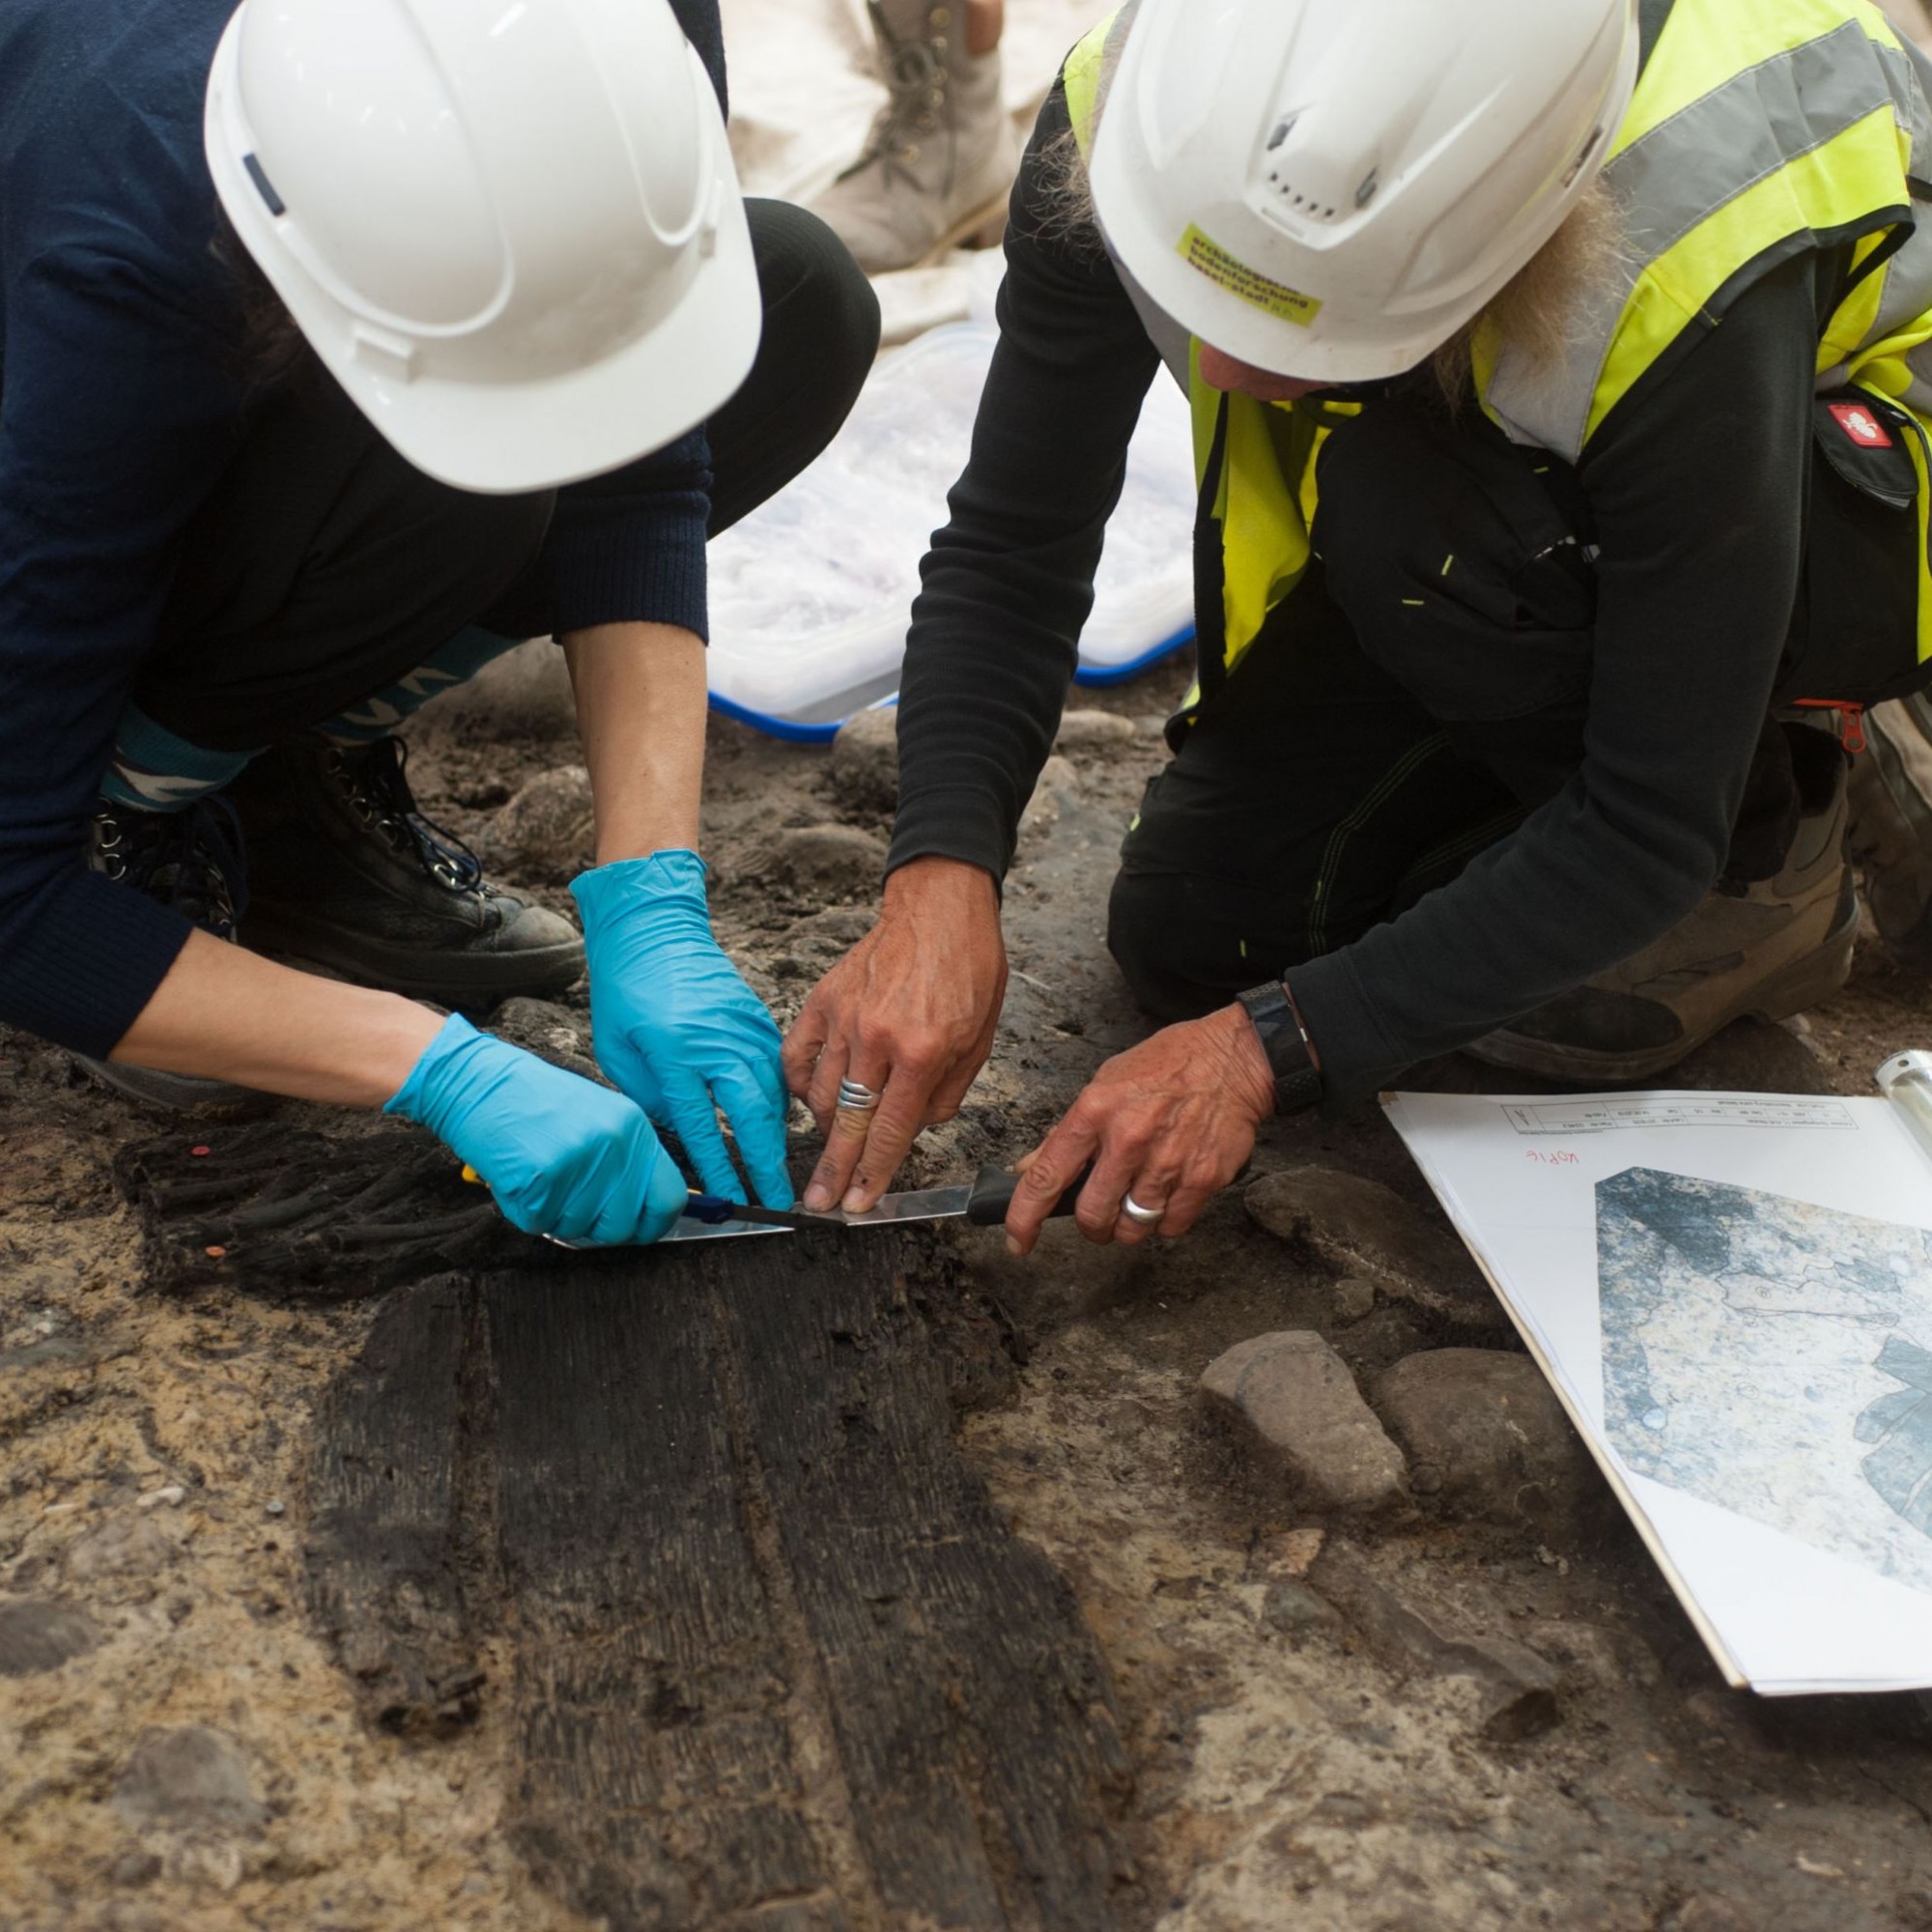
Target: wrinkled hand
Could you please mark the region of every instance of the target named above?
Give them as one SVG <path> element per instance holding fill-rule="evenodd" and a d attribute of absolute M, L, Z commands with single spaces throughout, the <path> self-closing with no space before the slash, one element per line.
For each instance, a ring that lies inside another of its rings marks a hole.
<path fill-rule="evenodd" d="M 486 1180 L 507 1219 L 524 1231 L 583 1245 L 650 1242 L 666 1234 L 683 1210 L 689 1192 L 643 1113 L 625 1096 L 571 1074 L 450 1016 L 383 1110 L 427 1127 Z"/>
<path fill-rule="evenodd" d="M 827 1143 L 806 1191 L 805 1206 L 812 1211 L 869 1208 L 883 1193 L 922 1127 L 953 1118 L 991 1049 L 1008 976 L 995 884 L 984 868 L 941 858 L 915 861 L 891 875 L 878 923 L 812 990 L 783 1043 L 783 1069 L 792 1092 L 807 1101 Z M 875 1113 L 837 1110 L 839 1082 L 848 1077 L 882 1094 Z"/>
<path fill-rule="evenodd" d="M 1238 1174 L 1252 1152 L 1258 1124 L 1274 1112 L 1273 1084 L 1265 1054 L 1242 1007 L 1235 1005 L 1194 1021 L 1173 1025 L 1104 1064 L 1057 1126 L 1028 1159 L 1006 1222 L 1011 1253 L 1029 1253 L 1049 1211 L 1090 1159 L 1094 1167 L 1078 1199 L 1074 1218 L 1092 1241 L 1137 1244 L 1154 1233 L 1177 1236 L 1192 1225 L 1210 1197 Z M 1139 1206 L 1165 1209 L 1158 1224 L 1141 1225 L 1124 1214 L 1121 1204 L 1130 1192 Z"/>
<path fill-rule="evenodd" d="M 705 1190 L 742 1202 L 745 1198 L 718 1124 L 718 1111 L 728 1120 L 758 1198 L 767 1206 L 787 1208 L 793 1199 L 785 1165 L 785 1106 L 777 1024 L 717 945 L 710 928 L 704 892 L 705 867 L 694 852 L 678 850 L 605 865 L 580 875 L 570 887 L 582 914 L 589 972 L 594 1051 L 604 1073 L 660 1125 L 673 1132 L 697 1167 Z"/>

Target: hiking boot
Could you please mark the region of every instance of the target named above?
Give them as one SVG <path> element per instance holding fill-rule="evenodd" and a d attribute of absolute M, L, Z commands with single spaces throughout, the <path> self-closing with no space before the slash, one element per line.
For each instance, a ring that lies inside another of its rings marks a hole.
<path fill-rule="evenodd" d="M 91 824 L 86 858 L 90 868 L 180 911 L 201 930 L 233 944 L 246 894 L 240 830 L 232 808 L 218 795 L 200 799 L 178 810 L 147 810 L 102 802 Z M 260 1095 L 231 1083 L 75 1055 L 71 1058 L 102 1085 L 129 1098 L 166 1109 L 231 1108 L 257 1103 Z"/>
<path fill-rule="evenodd" d="M 1902 967 L 1932 975 L 1932 704 L 1923 694 L 1876 705 L 1863 716 L 1867 750 L 1854 760 L 1850 781 L 1851 854 L 1862 874 L 1866 903 L 1883 943 Z"/>
<path fill-rule="evenodd" d="M 869 275 L 923 265 L 977 232 L 1001 225 L 1018 161 L 1017 143 L 1002 99 L 1000 56 L 997 49 L 977 56 L 966 53 L 963 0 L 868 0 L 888 96 L 860 157 L 812 205 Z"/>
<path fill-rule="evenodd" d="M 248 841 L 252 878 L 242 940 L 254 950 L 293 956 L 359 982 L 458 1009 L 486 1009 L 504 997 L 560 992 L 582 973 L 582 941 L 568 921 L 486 883 L 473 853 L 419 812 L 405 778 L 406 746 L 390 737 L 355 748 L 304 740 L 282 745 L 255 759 L 232 790 Z"/>
<path fill-rule="evenodd" d="M 1478 1059 L 1513 1069 L 1566 1081 L 1617 1083 L 1646 1080 L 1670 1066 L 1733 1020 L 1747 1016 L 1778 1021 L 1830 997 L 1849 977 L 1859 909 L 1846 849 L 1848 812 L 1843 761 L 1833 757 L 1829 796 L 1804 810 L 1783 867 L 1775 877 L 1745 886 L 1720 884 L 1688 919 L 1631 959 L 1463 1049 Z"/>

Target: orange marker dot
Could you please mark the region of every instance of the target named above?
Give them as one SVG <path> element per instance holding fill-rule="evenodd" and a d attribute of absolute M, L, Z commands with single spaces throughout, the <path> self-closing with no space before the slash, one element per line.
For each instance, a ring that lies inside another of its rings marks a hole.
<path fill-rule="evenodd" d="M 207 1256 L 213 1259 L 219 1260 L 226 1257 L 227 1251 L 225 1247 L 220 1245 L 208 1245 L 204 1251 Z"/>

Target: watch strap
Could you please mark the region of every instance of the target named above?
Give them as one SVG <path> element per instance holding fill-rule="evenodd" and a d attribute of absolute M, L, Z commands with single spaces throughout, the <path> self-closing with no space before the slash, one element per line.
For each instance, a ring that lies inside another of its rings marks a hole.
<path fill-rule="evenodd" d="M 1308 1037 L 1283 982 L 1271 980 L 1237 994 L 1262 1044 L 1272 1074 L 1277 1112 L 1285 1114 L 1306 1110 L 1321 1101 L 1323 1087 Z"/>

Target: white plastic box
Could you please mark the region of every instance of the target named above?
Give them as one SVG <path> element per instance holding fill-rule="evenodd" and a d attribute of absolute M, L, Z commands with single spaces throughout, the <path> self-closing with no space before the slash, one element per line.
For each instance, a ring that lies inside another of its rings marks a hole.
<path fill-rule="evenodd" d="M 970 321 L 936 328 L 880 359 L 840 433 L 822 456 L 788 488 L 710 545 L 710 688 L 717 707 L 781 736 L 829 738 L 847 716 L 896 694 L 909 612 L 929 536 L 946 522 L 946 495 L 966 462 L 974 417 L 997 336 L 993 327 Z M 1125 486 L 1108 528 L 1094 608 L 1079 643 L 1080 681 L 1118 682 L 1185 644 L 1192 634 L 1191 534 L 1196 501 L 1186 405 L 1176 386 L 1160 374 L 1151 388 L 1131 448 Z"/>

